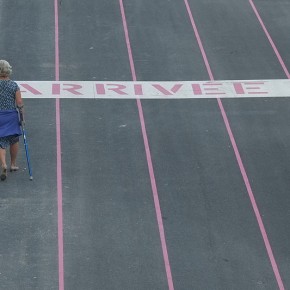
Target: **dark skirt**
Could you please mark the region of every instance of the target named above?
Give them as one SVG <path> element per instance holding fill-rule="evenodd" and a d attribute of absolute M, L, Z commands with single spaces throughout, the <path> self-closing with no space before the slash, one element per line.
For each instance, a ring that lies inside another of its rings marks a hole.
<path fill-rule="evenodd" d="M 15 143 L 19 142 L 19 135 L 10 135 L 12 136 L 0 137 L 0 148 L 5 149 L 11 145 L 15 144 Z"/>

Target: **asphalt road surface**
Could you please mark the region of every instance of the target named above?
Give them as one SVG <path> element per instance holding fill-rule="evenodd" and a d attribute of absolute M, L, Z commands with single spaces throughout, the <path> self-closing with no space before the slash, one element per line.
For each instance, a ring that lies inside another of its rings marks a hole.
<path fill-rule="evenodd" d="M 0 183 L 0 289 L 7 290 L 96 290 L 217 290 L 290 289 L 290 129 L 290 98 L 278 98 L 162 100 L 48 99 L 25 99 L 26 125 L 34 180 L 30 182 L 23 145 L 19 157 L 20 172 L 9 174 L 6 181 Z M 27 81 L 160 81 L 282 79 L 290 78 L 290 0 L 240 0 L 59 0 L 40 0 L 10 1 L 0 0 L 0 59 L 7 59 L 13 66 L 13 79 Z"/>

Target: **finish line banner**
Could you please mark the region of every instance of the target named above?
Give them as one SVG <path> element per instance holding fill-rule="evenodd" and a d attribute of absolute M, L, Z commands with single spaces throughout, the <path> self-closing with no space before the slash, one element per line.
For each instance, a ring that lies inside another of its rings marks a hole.
<path fill-rule="evenodd" d="M 275 97 L 290 97 L 290 79 L 276 79 L 274 80 L 253 80 L 209 81 L 194 81 L 146 82 L 130 82 L 108 81 L 104 82 L 100 81 L 17 81 L 22 93 L 23 98 L 54 98 L 77 99 L 184 99 L 207 98 L 232 98 Z"/>

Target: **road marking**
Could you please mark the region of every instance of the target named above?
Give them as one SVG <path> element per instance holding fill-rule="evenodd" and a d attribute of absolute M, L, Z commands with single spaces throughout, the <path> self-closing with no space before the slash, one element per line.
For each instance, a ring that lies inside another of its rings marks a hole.
<path fill-rule="evenodd" d="M 58 233 L 58 285 L 58 290 L 64 290 L 64 251 L 63 228 L 63 194 L 62 187 L 63 189 L 62 178 L 62 168 L 61 151 L 62 153 L 61 144 L 61 129 L 60 106 L 60 101 L 58 96 L 55 97 L 56 121 L 56 158 L 57 164 L 56 168 L 57 174 L 57 191 Z M 58 0 L 54 0 L 55 41 L 55 81 L 59 81 L 59 21 Z M 33 88 L 34 84 L 32 84 L 25 82 L 20 83 L 20 87 L 24 89 L 23 93 L 23 97 L 29 97 L 29 94 L 35 96 L 42 96 L 45 92 L 41 93 L 35 88 Z"/>
<path fill-rule="evenodd" d="M 220 96 L 217 100 L 230 140 L 236 157 L 237 162 L 247 190 L 249 198 L 251 202 L 256 218 L 267 252 L 274 274 L 280 290 L 284 290 L 284 287 L 275 257 L 274 256 L 270 242 L 265 228 L 264 223 L 257 204 L 255 198 L 252 188 L 237 145 L 234 135 L 232 131 L 231 126 L 222 102 Z M 193 16 L 188 0 L 184 0 L 189 16 L 195 35 L 197 41 L 210 79 L 212 81 L 214 81 L 214 77 L 202 42 L 196 25 Z M 257 88 L 261 88 L 260 96 L 264 95 L 261 92 L 264 91 L 266 97 L 270 95 L 270 90 L 264 90 L 264 84 L 266 84 L 264 81 L 259 82 L 259 81 L 254 84 L 250 80 L 246 85 L 247 93 L 251 92 L 252 96 L 259 96 L 255 94 Z M 280 95 L 280 88 L 274 80 L 270 81 L 270 79 L 267 84 L 271 83 L 276 83 L 276 90 L 272 90 L 272 94 Z M 243 95 L 244 91 L 243 85 L 238 91 Z M 251 86 L 252 83 L 254 87 Z"/>
<path fill-rule="evenodd" d="M 150 82 L 128 81 L 127 82 L 109 81 L 104 82 L 98 81 L 18 81 L 22 94 L 23 98 L 51 98 L 55 99 L 62 98 L 87 99 L 183 99 L 206 98 L 225 98 L 282 97 L 290 97 L 290 79 L 273 79 L 271 80 L 239 80 L 209 81 L 184 81 Z"/>

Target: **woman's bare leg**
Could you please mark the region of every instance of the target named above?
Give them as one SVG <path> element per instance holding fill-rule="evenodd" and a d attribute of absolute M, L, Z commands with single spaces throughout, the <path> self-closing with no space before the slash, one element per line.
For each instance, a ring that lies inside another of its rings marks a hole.
<path fill-rule="evenodd" d="M 16 167 L 16 160 L 18 152 L 19 146 L 19 142 L 15 143 L 10 146 L 10 151 L 11 163 L 11 167 Z"/>
<path fill-rule="evenodd" d="M 0 157 L 1 167 L 3 168 L 7 168 L 6 159 L 6 150 L 1 148 L 0 149 Z"/>

